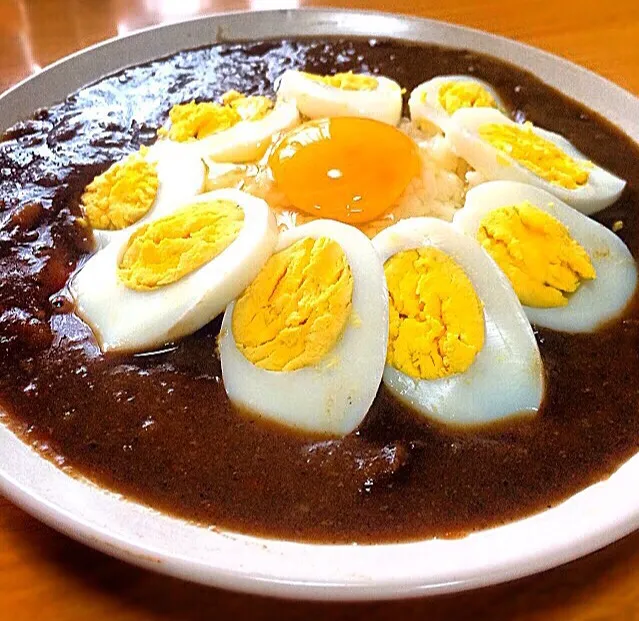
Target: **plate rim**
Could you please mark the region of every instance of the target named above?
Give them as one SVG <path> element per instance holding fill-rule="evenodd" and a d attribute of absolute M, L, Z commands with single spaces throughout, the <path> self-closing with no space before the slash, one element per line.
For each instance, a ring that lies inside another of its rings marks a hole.
<path fill-rule="evenodd" d="M 520 578 L 568 562 L 611 543 L 639 527 L 639 500 L 622 520 L 607 524 L 547 556 L 540 553 L 526 565 L 501 566 L 473 578 L 426 584 L 419 575 L 412 581 L 387 579 L 382 583 L 365 577 L 360 580 L 331 580 L 326 574 L 323 579 L 314 581 L 259 575 L 242 570 L 231 571 L 209 566 L 201 567 L 196 563 L 175 555 L 158 555 L 157 551 L 104 530 L 73 513 L 14 477 L 0 462 L 0 491 L 14 503 L 55 529 L 111 555 L 144 567 L 193 581 L 239 591 L 293 598 L 332 600 L 364 600 L 400 598 L 465 590 Z M 103 41 L 62 58 L 36 74 L 26 78 L 0 95 L 0 120 L 4 106 L 23 91 L 77 59 L 125 42 L 135 41 L 137 37 L 162 30 L 166 32 L 196 24 L 223 22 L 234 19 L 254 20 L 266 16 L 276 16 L 289 22 L 307 16 L 367 17 L 384 21 L 405 23 L 485 38 L 498 42 L 506 48 L 514 46 L 545 61 L 593 79 L 639 110 L 639 99 L 609 80 L 564 58 L 525 44 L 480 30 L 435 20 L 400 14 L 366 10 L 306 8 L 217 13 L 172 23 L 152 26 Z M 0 411 L 0 447 L 12 444 L 10 436 L 37 460 L 76 484 L 121 502 L 120 497 L 80 478 L 68 476 L 25 444 L 4 425 Z M 607 484 L 632 462 L 639 468 L 638 453 L 607 480 L 589 487 L 562 503 L 559 508 L 587 491 Z M 229 537 L 235 541 L 253 540 L 259 545 L 270 545 L 274 541 L 217 531 L 212 536 Z M 331 546 L 285 542 L 283 547 L 324 548 L 353 548 L 353 546 Z M 415 542 L 356 547 L 381 550 L 390 547 L 415 547 Z M 635 126 L 621 128 L 635 140 L 639 142 L 639 114 Z M 496 531 L 552 513 L 553 509 L 490 531 Z M 153 509 L 140 508 L 146 514 L 161 515 Z M 180 520 L 160 515 L 164 519 L 186 525 Z M 120 63 L 121 68 L 145 62 Z M 126 505 L 142 506 L 125 500 Z M 368 33 L 373 39 L 382 36 Z M 14 447 L 19 455 L 21 447 Z M 164 55 L 174 53 L 169 49 Z M 182 49 L 194 46 L 186 44 Z"/>

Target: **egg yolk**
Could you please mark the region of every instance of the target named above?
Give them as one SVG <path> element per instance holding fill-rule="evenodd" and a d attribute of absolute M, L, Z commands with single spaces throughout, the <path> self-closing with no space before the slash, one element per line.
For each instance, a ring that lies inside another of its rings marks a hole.
<path fill-rule="evenodd" d="M 314 81 L 323 83 L 338 89 L 349 91 L 373 91 L 377 89 L 378 85 L 378 80 L 372 76 L 357 74 L 351 71 L 330 75 L 319 75 L 303 72 L 304 76 Z"/>
<path fill-rule="evenodd" d="M 159 182 L 155 163 L 149 162 L 144 158 L 144 151 L 130 155 L 120 162 L 116 162 L 106 171 L 97 177 L 86 187 L 81 199 L 82 208 L 90 224 L 94 229 L 107 230 L 117 230 L 125 228 L 141 219 L 151 208 L 156 198 Z"/>
<path fill-rule="evenodd" d="M 478 233 L 478 239 L 508 277 L 522 304 L 527 306 L 544 308 L 566 306 L 570 300 L 567 294 L 576 291 L 583 279 L 595 279 L 596 273 L 589 256 L 585 249 L 571 237 L 566 227 L 558 220 L 527 202 L 493 210 L 481 221 Z"/>
<path fill-rule="evenodd" d="M 494 98 L 486 88 L 477 82 L 464 80 L 462 81 L 451 81 L 443 83 L 440 87 L 438 93 L 438 100 L 440 105 L 448 114 L 452 114 L 459 109 L 464 108 L 498 108 L 497 104 Z M 424 93 L 424 98 L 426 97 L 426 93 Z"/>
<path fill-rule="evenodd" d="M 222 97 L 222 101 L 223 105 L 230 107 L 238 113 L 242 120 L 247 121 L 255 121 L 264 118 L 274 107 L 273 101 L 267 97 L 263 96 L 246 96 L 235 90 L 231 90 L 226 92 Z"/>
<path fill-rule="evenodd" d="M 343 249 L 334 241 L 323 237 L 318 239 L 304 238 L 270 257 L 258 276 L 237 301 L 232 315 L 232 330 L 237 347 L 249 361 L 260 368 L 272 371 L 292 371 L 317 364 L 331 351 L 342 334 L 351 315 L 353 287 L 353 277 Z"/>
<path fill-rule="evenodd" d="M 552 184 L 573 190 L 587 184 L 589 177 L 587 168 L 592 165 L 588 162 L 578 162 L 552 142 L 536 134 L 531 123 L 526 123 L 522 126 L 507 124 L 485 124 L 478 129 L 480 137 L 501 152 L 507 155 L 538 176 Z"/>
<path fill-rule="evenodd" d="M 272 101 L 266 97 L 260 96 L 247 97 L 236 91 L 229 91 L 222 96 L 222 103 L 207 102 L 199 103 L 192 102 L 173 106 L 169 113 L 171 125 L 167 136 L 172 140 L 181 142 L 202 138 L 229 129 L 241 121 L 258 120 L 266 116 L 273 106 Z"/>
<path fill-rule="evenodd" d="M 244 212 L 236 203 L 223 200 L 196 203 L 187 206 L 167 216 L 142 226 L 132 234 L 119 261 L 118 276 L 126 287 L 140 291 L 149 291 L 175 282 L 199 268 L 217 256 L 237 238 L 243 226 L 244 220 Z"/>
<path fill-rule="evenodd" d="M 350 224 L 358 224 L 376 219 L 397 201 L 411 180 L 420 171 L 420 161 L 415 143 L 407 136 L 392 126 L 378 121 L 364 118 L 342 117 L 310 121 L 299 126 L 284 136 L 269 157 L 269 164 L 276 184 L 295 208 L 314 217 L 335 219 Z"/>
<path fill-rule="evenodd" d="M 455 261 L 439 249 L 428 247 L 399 252 L 385 262 L 384 268 L 389 292 L 389 340 L 387 354 L 387 364 L 412 377 L 427 380 L 434 380 L 465 372 L 483 347 L 485 335 L 483 307 L 467 275 Z"/>

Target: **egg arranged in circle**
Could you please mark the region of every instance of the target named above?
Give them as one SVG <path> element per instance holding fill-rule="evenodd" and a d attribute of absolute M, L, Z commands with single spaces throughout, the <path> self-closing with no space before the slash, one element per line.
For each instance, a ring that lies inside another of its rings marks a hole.
<path fill-rule="evenodd" d="M 274 217 L 264 201 L 237 190 L 220 190 L 200 195 L 184 203 L 170 214 L 135 228 L 133 233 L 121 233 L 104 249 L 94 254 L 71 280 L 70 291 L 76 303 L 77 312 L 91 327 L 103 351 L 142 351 L 151 349 L 191 333 L 210 321 L 251 282 L 272 252 L 277 240 L 277 229 Z"/>
<path fill-rule="evenodd" d="M 389 343 L 383 381 L 391 393 L 427 417 L 452 425 L 475 425 L 538 410 L 544 393 L 544 379 L 542 363 L 534 334 L 517 298 L 504 275 L 476 241 L 462 234 L 450 224 L 433 218 L 409 218 L 384 230 L 372 240 L 384 264 L 389 296 Z"/>
<path fill-rule="evenodd" d="M 190 149 L 200 157 L 209 158 L 216 162 L 231 162 L 236 163 L 255 162 L 262 157 L 276 136 L 294 127 L 300 122 L 299 114 L 294 102 L 278 102 L 274 104 L 269 98 L 262 96 L 245 96 L 235 91 L 229 91 L 222 98 L 222 103 L 210 102 L 180 104 L 173 107 L 169 113 L 170 123 L 160 133 L 168 139 L 160 142 L 179 142 L 188 145 Z"/>
<path fill-rule="evenodd" d="M 630 251 L 615 233 L 567 205 L 548 192 L 527 184 L 505 181 L 495 181 L 482 184 L 468 192 L 465 205 L 454 217 L 454 224 L 460 231 L 480 241 L 508 276 L 522 303 L 529 319 L 533 324 L 567 332 L 585 332 L 594 330 L 605 322 L 619 315 L 631 299 L 637 285 L 637 268 Z"/>
<path fill-rule="evenodd" d="M 323 76 L 295 70 L 289 70 L 282 75 L 277 90 L 278 101 L 294 102 L 301 114 L 310 119 L 334 117 L 357 117 L 368 118 L 393 125 L 398 125 L 402 111 L 402 89 L 398 83 L 383 76 L 360 74 L 349 72 Z"/>
<path fill-rule="evenodd" d="M 220 333 L 219 344 L 224 385 L 231 402 L 255 414 L 305 432 L 338 436 L 345 435 L 356 429 L 370 408 L 381 380 L 387 347 L 388 303 L 382 267 L 371 241 L 354 227 L 330 220 L 318 220 L 281 233 L 276 251 L 250 286 L 226 309 Z"/>
<path fill-rule="evenodd" d="M 448 126 L 447 135 L 458 154 L 489 180 L 506 180 L 523 182 L 540 187 L 588 216 L 608 206 L 618 199 L 625 186 L 626 182 L 591 162 L 567 140 L 558 134 L 536 127 L 531 123 L 517 124 L 496 109 L 459 109 L 454 113 Z"/>
<path fill-rule="evenodd" d="M 446 131 L 453 113 L 462 108 L 490 108 L 500 110 L 506 109 L 503 102 L 492 87 L 487 83 L 472 76 L 460 75 L 445 75 L 438 76 L 419 85 L 412 91 L 409 100 L 409 106 L 411 121 L 417 124 L 421 129 L 427 130 L 433 126 L 439 130 Z"/>
<path fill-rule="evenodd" d="M 405 134 L 394 127 L 376 120 L 353 117 L 338 117 L 306 122 L 284 136 L 275 146 L 269 158 L 268 163 L 276 184 L 295 208 L 313 217 L 334 219 L 350 224 L 357 224 L 376 219 L 397 200 L 420 169 L 420 161 L 416 144 Z"/>
<path fill-rule="evenodd" d="M 182 145 L 171 143 L 157 143 L 149 148 L 145 147 L 115 163 L 87 185 L 81 198 L 81 208 L 93 230 L 99 247 L 105 246 L 122 231 L 131 231 L 135 227 L 153 218 L 161 217 L 174 209 L 176 205 L 200 193 L 205 181 L 205 166 L 200 158 Z"/>

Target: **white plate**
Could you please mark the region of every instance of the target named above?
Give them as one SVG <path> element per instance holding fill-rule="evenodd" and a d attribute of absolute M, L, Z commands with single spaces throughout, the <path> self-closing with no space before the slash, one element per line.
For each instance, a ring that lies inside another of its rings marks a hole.
<path fill-rule="evenodd" d="M 477 533 L 458 540 L 433 540 L 397 545 L 347 546 L 310 545 L 262 539 L 197 527 L 133 503 L 86 482 L 69 477 L 48 463 L 0 424 L 0 489 L 7 497 L 54 528 L 107 553 L 148 568 L 201 583 L 264 594 L 311 599 L 382 599 L 458 591 L 513 579 L 564 563 L 604 546 L 639 527 L 639 454 L 627 462 L 608 480 L 592 486 L 553 509 L 506 526 Z M 227 40 L 268 38 L 301 35 L 359 35 L 400 38 L 467 48 L 506 59 L 534 72 L 545 81 L 603 114 L 639 142 L 639 101 L 621 88 L 571 63 L 535 49 L 489 34 L 432 21 L 377 13 L 320 10 L 227 14 L 146 30 L 121 39 L 110 41 L 69 57 L 0 96 L 0 127 L 7 127 L 32 109 L 52 104 L 83 85 L 113 71 L 182 49 Z"/>

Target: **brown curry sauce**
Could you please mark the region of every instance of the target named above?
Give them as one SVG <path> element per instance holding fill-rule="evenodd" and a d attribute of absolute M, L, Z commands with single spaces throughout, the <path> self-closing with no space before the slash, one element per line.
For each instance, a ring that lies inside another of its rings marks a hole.
<path fill-rule="evenodd" d="M 230 88 L 253 94 L 273 94 L 273 82 L 285 69 L 300 68 L 320 73 L 351 70 L 377 71 L 396 80 L 409 91 L 425 79 L 442 74 L 474 74 L 493 85 L 518 117 L 563 134 L 592 159 L 630 182 L 620 201 L 596 217 L 607 227 L 621 219 L 620 235 L 636 257 L 639 250 L 639 148 L 606 121 L 540 82 L 532 75 L 496 59 L 471 52 L 397 42 L 335 39 L 321 42 L 304 40 L 222 45 L 187 51 L 107 77 L 8 130 L 0 147 L 0 399 L 7 413 L 0 420 L 62 467 L 162 511 L 202 523 L 258 535 L 324 542 L 379 542 L 457 536 L 522 517 L 549 507 L 608 475 L 639 450 L 639 305 L 635 299 L 622 317 L 594 334 L 573 335 L 544 330 L 536 331 L 547 377 L 547 395 L 537 417 L 468 431 L 450 430 L 424 420 L 394 400 L 383 388 L 358 432 L 338 441 L 301 436 L 235 411 L 226 398 L 215 348 L 219 318 L 194 335 L 151 355 L 101 355 L 87 326 L 75 316 L 63 286 L 91 249 L 91 241 L 80 224 L 79 196 L 87 183 L 122 155 L 152 142 L 171 105 L 185 101 L 214 99 Z"/>

